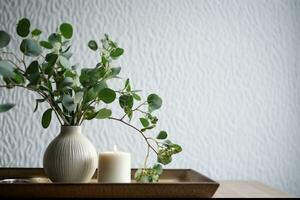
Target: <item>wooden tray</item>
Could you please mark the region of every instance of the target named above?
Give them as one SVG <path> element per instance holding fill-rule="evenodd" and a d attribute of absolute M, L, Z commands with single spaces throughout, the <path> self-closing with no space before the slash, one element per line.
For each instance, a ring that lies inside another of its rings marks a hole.
<path fill-rule="evenodd" d="M 104 197 L 131 198 L 136 197 L 140 198 L 145 197 L 157 197 L 161 198 L 172 197 L 191 197 L 195 198 L 204 197 L 212 197 L 219 185 L 218 183 L 191 169 L 165 169 L 160 179 L 159 183 L 136 183 L 133 178 L 136 169 L 132 169 L 132 182 L 130 183 L 97 183 L 97 171 L 94 175 L 90 183 L 51 183 L 49 179 L 46 177 L 42 168 L 0 168 L 0 179 L 21 179 L 29 182 L 27 183 L 0 183 L 0 197 L 67 197 L 90 198 L 95 197 L 100 198 Z"/>

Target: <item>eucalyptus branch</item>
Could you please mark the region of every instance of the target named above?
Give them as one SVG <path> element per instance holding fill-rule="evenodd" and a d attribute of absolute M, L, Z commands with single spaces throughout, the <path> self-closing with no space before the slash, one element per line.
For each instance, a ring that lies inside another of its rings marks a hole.
<path fill-rule="evenodd" d="M 112 117 L 109 117 L 109 119 L 113 120 L 118 121 L 134 129 L 140 133 L 146 142 L 149 147 L 157 154 L 158 154 L 158 153 L 154 147 L 150 144 L 147 138 L 142 131 L 137 128 L 134 126 L 120 119 Z"/>
<path fill-rule="evenodd" d="M 135 110 L 144 114 L 148 114 L 148 113 L 142 110 L 138 109 Z"/>
<path fill-rule="evenodd" d="M 48 96 L 48 95 L 41 91 L 33 89 L 33 88 L 28 87 L 21 85 L 10 85 L 10 86 L 23 88 L 37 93 L 44 98 L 45 98 L 48 103 L 52 109 L 55 113 L 57 117 L 59 122 L 60 122 L 61 125 L 63 123 L 60 120 L 59 115 L 62 118 L 65 123 L 67 122 L 64 117 L 64 116 L 61 115 L 61 111 L 60 113 L 59 110 L 57 110 L 55 105 Z M 3 87 L 7 88 L 9 86 L 5 85 L 0 85 L 0 88 L 5 88 Z"/>
<path fill-rule="evenodd" d="M 60 115 L 59 115 L 57 110 L 56 110 L 54 105 L 52 105 L 52 104 L 48 97 L 46 96 L 44 96 L 44 94 L 40 92 L 37 92 L 43 97 L 44 97 L 54 112 L 60 124 L 63 125 L 62 121 L 61 123 Z"/>
<path fill-rule="evenodd" d="M 79 116 L 79 121 L 78 121 L 80 125 L 81 125 L 84 119 L 84 116 L 87 111 L 87 109 L 85 109 L 82 113 L 80 117 Z M 87 106 L 88 107 L 92 105 L 92 104 L 96 102 L 96 100 L 94 100 L 90 102 Z"/>
<path fill-rule="evenodd" d="M 25 61 L 25 54 L 23 54 L 22 61 L 23 64 L 26 71 L 27 67 Z"/>
<path fill-rule="evenodd" d="M 20 63 L 22 63 L 22 60 L 17 57 L 14 53 L 1 50 L 0 49 L 0 53 L 7 54 L 7 55 L 11 55 Z"/>
<path fill-rule="evenodd" d="M 119 119 L 122 120 L 127 116 L 127 113 L 126 113 Z"/>
<path fill-rule="evenodd" d="M 0 49 L 0 53 L 2 53 L 8 55 L 12 55 L 18 62 L 19 63 L 23 63 L 25 67 L 26 70 L 26 64 L 14 54 L 14 53 L 1 50 Z M 15 62 L 8 58 L 6 59 L 4 59 L 11 63 L 18 69 L 22 72 L 24 73 L 25 71 L 19 67 L 19 65 L 15 63 Z"/>
<path fill-rule="evenodd" d="M 133 108 L 132 112 L 139 110 L 140 107 L 146 104 L 146 102 L 144 102 L 138 106 L 134 109 Z M 129 114 L 126 113 L 119 119 L 122 120 Z"/>
<path fill-rule="evenodd" d="M 62 121 L 61 123 L 60 119 L 61 118 L 64 122 L 65 124 L 69 124 L 67 120 L 64 115 L 64 114 L 60 108 L 53 100 L 53 99 L 44 92 L 40 90 L 36 90 L 22 85 L 14 85 L 12 86 L 20 87 L 36 92 L 41 95 L 45 100 L 46 98 L 46 100 L 52 109 L 55 113 L 60 123 L 62 124 Z M 59 115 L 61 117 L 59 119 Z"/>
<path fill-rule="evenodd" d="M 150 151 L 150 147 L 148 145 L 147 149 L 147 153 L 144 161 L 144 169 L 147 169 L 147 163 L 149 156 Z"/>
<path fill-rule="evenodd" d="M 59 120 L 58 114 L 60 116 L 64 123 L 68 125 L 69 123 L 67 119 L 66 119 L 64 114 L 60 107 L 54 102 L 52 101 L 54 100 L 47 95 L 46 97 L 47 97 L 46 99 L 51 107 L 52 107 L 53 111 L 55 112 L 58 119 Z"/>
<path fill-rule="evenodd" d="M 148 140 L 153 140 L 151 141 L 155 142 L 158 147 L 161 147 L 160 142 L 159 142 L 155 139 L 151 137 L 147 137 Z"/>
<path fill-rule="evenodd" d="M 13 61 L 9 59 L 4 59 L 15 66 L 16 68 L 17 69 L 23 73 L 25 73 L 25 71 L 21 69 L 18 65 L 19 64 L 17 64 Z"/>
<path fill-rule="evenodd" d="M 140 110 L 138 109 L 144 105 L 146 105 L 147 101 L 146 101 L 142 103 L 134 109 L 132 111 Z"/>

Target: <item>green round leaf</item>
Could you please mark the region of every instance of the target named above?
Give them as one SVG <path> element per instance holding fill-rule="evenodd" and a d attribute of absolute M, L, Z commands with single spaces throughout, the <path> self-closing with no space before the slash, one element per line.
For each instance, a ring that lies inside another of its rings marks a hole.
<path fill-rule="evenodd" d="M 64 75 L 66 77 L 72 77 L 70 78 L 75 79 L 76 76 L 77 78 L 77 73 L 76 72 L 71 70 L 72 69 L 67 69 L 69 70 L 65 70 Z"/>
<path fill-rule="evenodd" d="M 71 87 L 73 85 L 74 81 L 73 79 L 69 77 L 65 77 L 63 81 L 62 82 L 62 86 L 65 87 Z"/>
<path fill-rule="evenodd" d="M 30 85 L 35 86 L 41 81 L 40 76 L 41 76 L 39 72 L 31 74 L 27 77 L 28 81 L 29 79 Z"/>
<path fill-rule="evenodd" d="M 159 154 L 157 158 L 157 161 L 162 164 L 166 165 L 172 162 L 172 157 L 170 155 L 166 154 Z"/>
<path fill-rule="evenodd" d="M 107 88 L 108 87 L 105 81 L 103 80 L 99 82 L 94 86 L 95 93 L 96 92 L 98 93 L 105 88 Z"/>
<path fill-rule="evenodd" d="M 164 172 L 163 171 L 162 165 L 158 164 L 156 164 L 153 166 L 153 170 L 155 170 L 158 175 L 160 175 Z"/>
<path fill-rule="evenodd" d="M 141 99 L 141 98 L 138 94 L 134 93 L 132 93 L 134 99 L 138 101 L 142 100 Z"/>
<path fill-rule="evenodd" d="M 76 105 L 75 105 L 74 101 L 70 95 L 64 95 L 62 101 L 63 106 L 70 112 L 74 111 Z"/>
<path fill-rule="evenodd" d="M 71 65 L 68 59 L 63 56 L 59 56 L 59 61 L 62 66 L 67 69 L 70 69 L 71 67 Z"/>
<path fill-rule="evenodd" d="M 124 111 L 127 115 L 130 121 L 132 119 L 133 115 L 133 111 L 131 110 L 132 109 L 125 106 Z"/>
<path fill-rule="evenodd" d="M 127 78 L 125 82 L 124 90 L 125 88 L 127 92 L 130 92 L 131 91 L 130 80 Z"/>
<path fill-rule="evenodd" d="M 77 91 L 74 97 L 74 103 L 78 104 L 79 103 L 82 101 L 84 93 L 81 91 L 78 92 Z"/>
<path fill-rule="evenodd" d="M 164 143 L 165 146 L 169 147 L 174 144 L 169 140 L 165 140 Z"/>
<path fill-rule="evenodd" d="M 155 128 L 155 125 L 151 125 L 151 126 L 146 127 L 140 130 L 143 132 L 146 132 L 144 131 L 149 130 Z"/>
<path fill-rule="evenodd" d="M 96 113 L 93 109 L 91 110 L 92 109 L 88 109 L 85 114 L 84 119 L 90 120 L 94 119 L 97 115 L 97 111 Z"/>
<path fill-rule="evenodd" d="M 97 114 L 96 118 L 99 119 L 103 119 L 108 118 L 112 115 L 112 111 L 110 109 L 102 108 L 104 109 L 100 109 Z"/>
<path fill-rule="evenodd" d="M 8 45 L 10 41 L 10 35 L 4 31 L 0 31 L 0 48 L 2 48 Z"/>
<path fill-rule="evenodd" d="M 125 108 L 126 107 L 130 109 L 133 107 L 133 97 L 130 95 L 121 95 L 119 98 L 119 103 L 121 107 L 121 108 Z"/>
<path fill-rule="evenodd" d="M 48 41 L 53 45 L 56 43 L 61 43 L 61 35 L 59 34 L 53 33 L 48 37 Z"/>
<path fill-rule="evenodd" d="M 85 92 L 84 98 L 84 102 L 89 102 L 97 97 L 97 93 L 96 93 L 94 88 L 90 88 L 89 90 Z"/>
<path fill-rule="evenodd" d="M 49 64 L 50 62 L 50 65 L 54 65 L 56 62 L 58 58 L 58 55 L 54 53 L 50 53 L 46 55 L 46 60 Z"/>
<path fill-rule="evenodd" d="M 150 94 L 147 99 L 149 112 L 151 112 L 158 109 L 162 106 L 162 100 L 158 95 L 154 94 Z"/>
<path fill-rule="evenodd" d="M 28 35 L 30 31 L 30 21 L 26 18 L 24 18 L 20 20 L 17 25 L 17 34 L 22 37 L 24 37 L 28 36 Z"/>
<path fill-rule="evenodd" d="M 134 178 L 137 179 L 141 176 L 142 176 L 143 170 L 142 169 L 138 169 L 135 173 Z"/>
<path fill-rule="evenodd" d="M 111 68 L 111 72 L 110 76 L 115 77 L 120 73 L 121 69 L 121 67 L 113 67 Z"/>
<path fill-rule="evenodd" d="M 15 106 L 15 104 L 0 104 L 0 113 L 1 113 L 5 112 L 9 110 Z"/>
<path fill-rule="evenodd" d="M 70 39 L 72 37 L 73 33 L 73 29 L 71 24 L 67 23 L 64 23 L 60 25 L 60 31 L 63 36 L 67 39 Z"/>
<path fill-rule="evenodd" d="M 52 116 L 52 109 L 49 109 L 45 111 L 42 117 L 42 124 L 43 128 L 48 128 L 48 127 L 50 124 Z"/>
<path fill-rule="evenodd" d="M 28 66 L 26 70 L 26 74 L 31 74 L 39 72 L 39 65 L 38 61 L 34 60 L 36 61 L 31 62 L 29 66 Z"/>
<path fill-rule="evenodd" d="M 21 84 L 25 83 L 25 80 L 23 74 L 17 70 L 15 70 L 14 73 L 15 73 L 13 77 L 12 76 L 12 81 L 17 84 Z"/>
<path fill-rule="evenodd" d="M 167 138 L 167 136 L 168 136 L 166 131 L 160 131 L 157 137 L 155 138 L 162 140 Z"/>
<path fill-rule="evenodd" d="M 41 34 L 42 32 L 42 31 L 38 29 L 34 29 L 31 33 L 33 36 L 37 36 Z"/>
<path fill-rule="evenodd" d="M 50 43 L 46 41 L 40 41 L 40 45 L 45 48 L 48 49 L 52 49 L 53 47 L 54 46 Z"/>
<path fill-rule="evenodd" d="M 124 50 L 121 48 L 117 48 L 115 49 L 112 51 L 111 51 L 110 55 L 112 58 L 116 58 L 120 56 L 124 53 Z"/>
<path fill-rule="evenodd" d="M 92 40 L 90 42 L 89 40 L 88 46 L 89 48 L 95 51 L 98 49 L 98 45 L 97 45 L 96 41 Z"/>
<path fill-rule="evenodd" d="M 14 70 L 14 68 L 12 64 L 6 61 L 0 61 L 0 75 L 2 75 L 4 77 L 11 78 L 15 75 Z"/>
<path fill-rule="evenodd" d="M 100 99 L 104 102 L 108 104 L 113 102 L 115 100 L 116 96 L 116 95 L 115 91 L 109 88 L 106 88 L 102 89 L 99 93 L 99 95 L 98 95 Z"/>
<path fill-rule="evenodd" d="M 182 151 L 182 147 L 180 145 L 176 144 L 172 144 L 171 147 L 174 155 L 175 154 L 180 153 Z"/>
<path fill-rule="evenodd" d="M 39 56 L 42 52 L 42 48 L 41 47 L 38 43 L 37 41 L 30 39 L 24 39 L 21 44 L 20 47 L 21 52 L 27 56 L 35 57 Z"/>
<path fill-rule="evenodd" d="M 148 127 L 149 125 L 149 121 L 145 118 L 140 118 L 140 121 L 143 126 L 144 127 Z"/>

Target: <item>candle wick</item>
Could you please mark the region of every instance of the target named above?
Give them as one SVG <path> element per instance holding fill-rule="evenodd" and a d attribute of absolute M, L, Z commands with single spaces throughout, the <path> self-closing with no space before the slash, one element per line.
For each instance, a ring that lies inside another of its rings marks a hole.
<path fill-rule="evenodd" d="M 114 145 L 114 152 L 117 152 L 117 147 L 118 146 Z"/>

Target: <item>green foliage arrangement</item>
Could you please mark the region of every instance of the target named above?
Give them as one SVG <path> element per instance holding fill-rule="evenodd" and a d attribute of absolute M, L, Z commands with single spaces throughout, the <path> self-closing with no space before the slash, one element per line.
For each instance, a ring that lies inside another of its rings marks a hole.
<path fill-rule="evenodd" d="M 158 118 L 152 113 L 162 107 L 162 99 L 156 94 L 150 94 L 145 101 L 139 95 L 140 90 L 134 90 L 129 79 L 126 79 L 123 88 L 116 90 L 109 87 L 108 82 L 112 79 L 120 79 L 119 75 L 121 70 L 121 67 L 112 67 L 111 63 L 123 54 L 124 50 L 106 34 L 99 44 L 94 40 L 88 41 L 88 47 L 93 51 L 100 55 L 98 62 L 94 68 L 82 68 L 79 74 L 75 65 L 71 65 L 70 58 L 72 55 L 70 52 L 73 29 L 71 24 L 67 23 L 63 23 L 58 27 L 56 32 L 51 34 L 46 40 L 41 40 L 42 31 L 36 28 L 32 28 L 30 21 L 24 17 L 17 23 L 16 32 L 21 38 L 20 49 L 22 57 L 20 58 L 13 52 L 2 50 L 10 44 L 11 37 L 6 31 L 0 31 L 0 74 L 5 84 L 0 87 L 10 89 L 17 87 L 23 88 L 37 93 L 40 97 L 36 101 L 34 112 L 38 109 L 39 104 L 45 102 L 49 103 L 49 107 L 43 114 L 41 123 L 44 128 L 49 127 L 53 112 L 61 125 L 81 125 L 84 120 L 101 119 L 106 119 L 118 121 L 134 129 L 141 134 L 147 145 L 147 151 L 143 168 L 136 171 L 135 178 L 138 182 L 157 182 L 162 172 L 162 165 L 168 165 L 172 160 L 172 156 L 182 151 L 181 147 L 167 139 L 168 135 L 166 131 L 160 131 L 156 137 L 152 137 L 146 132 L 156 127 Z M 119 106 L 124 112 L 123 116 L 119 117 L 113 117 L 112 112 L 107 106 L 118 99 Z M 157 163 L 152 167 L 148 167 L 147 161 L 151 150 L 157 155 Z M 139 116 L 140 125 L 135 126 L 130 123 L 135 113 L 140 113 Z M 15 105 L 9 103 L 0 105 L 0 112 L 6 112 Z"/>

